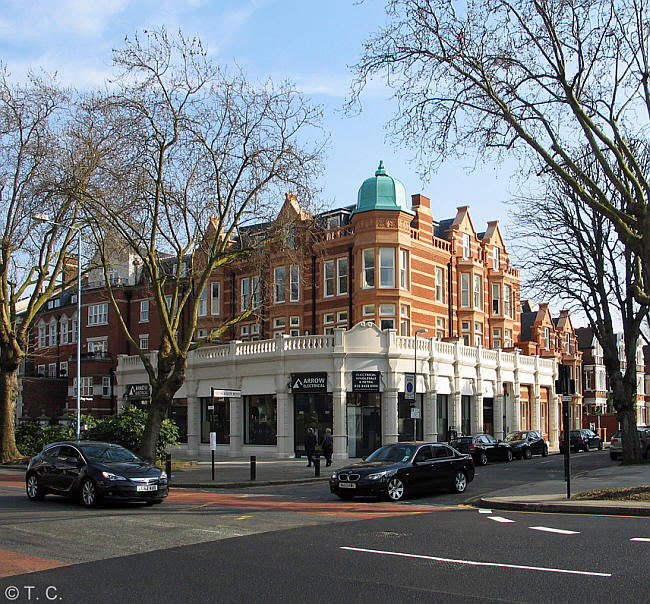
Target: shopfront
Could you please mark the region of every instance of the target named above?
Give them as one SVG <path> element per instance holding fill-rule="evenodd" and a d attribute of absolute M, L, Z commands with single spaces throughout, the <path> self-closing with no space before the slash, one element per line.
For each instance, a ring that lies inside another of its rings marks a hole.
<path fill-rule="evenodd" d="M 333 411 L 332 394 L 327 391 L 327 372 L 310 372 L 308 373 L 292 373 L 290 380 L 290 387 L 293 394 L 294 426 L 294 451 L 297 458 L 305 454 L 305 436 L 308 429 L 312 427 L 319 446 L 327 428 L 333 429 Z"/>
<path fill-rule="evenodd" d="M 416 400 L 406 398 L 406 393 L 399 393 L 398 400 L 398 442 L 421 440 L 423 439 L 423 394 L 414 395 Z"/>
<path fill-rule="evenodd" d="M 221 397 L 204 397 L 200 399 L 201 405 L 201 443 L 205 444 L 210 442 L 210 433 L 215 431 L 217 445 L 226 445 L 230 443 L 230 403 L 229 398 Z"/>
<path fill-rule="evenodd" d="M 348 457 L 355 458 L 367 456 L 381 445 L 381 394 L 369 392 L 348 392 L 346 403 L 346 428 L 348 440 Z"/>
<path fill-rule="evenodd" d="M 531 406 L 530 387 L 526 385 L 527 386 L 520 386 L 520 430 L 527 430 L 531 429 Z"/>

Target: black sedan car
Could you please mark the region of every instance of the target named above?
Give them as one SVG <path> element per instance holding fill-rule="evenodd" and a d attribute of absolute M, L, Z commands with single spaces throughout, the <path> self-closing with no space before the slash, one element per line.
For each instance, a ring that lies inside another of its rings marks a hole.
<path fill-rule="evenodd" d="M 544 457 L 548 455 L 548 444 L 537 430 L 527 430 L 525 431 L 518 431 L 509 433 L 504 440 L 511 446 L 513 455 L 519 459 L 530 459 L 535 454 L 539 454 Z"/>
<path fill-rule="evenodd" d="M 438 488 L 450 488 L 459 493 L 463 492 L 469 482 L 473 480 L 475 471 L 472 458 L 443 443 L 411 443 L 405 442 L 382 446 L 361 462 L 346 466 L 332 473 L 329 481 L 330 491 L 343 499 L 351 499 L 357 495 L 366 495 L 386 498 L 392 501 L 399 501 L 411 492 L 431 490 Z"/>
<path fill-rule="evenodd" d="M 602 451 L 603 445 L 602 438 L 594 432 L 588 429 L 580 429 L 578 430 L 571 430 L 569 436 L 570 448 L 577 452 L 583 450 L 588 452 L 592 447 Z M 564 433 L 561 431 L 559 442 L 560 453 L 564 453 Z"/>
<path fill-rule="evenodd" d="M 100 500 L 146 501 L 149 505 L 160 503 L 168 494 L 167 474 L 120 445 L 89 441 L 68 441 L 54 443 L 45 447 L 42 452 L 31 459 L 26 474 L 26 487 L 27 495 L 30 500 L 42 500 L 48 493 L 78 498 L 87 507 L 95 506 Z"/>
<path fill-rule="evenodd" d="M 503 461 L 510 462 L 513 458 L 513 453 L 510 445 L 487 434 L 480 434 L 472 436 L 462 436 L 456 439 L 450 441 L 450 445 L 462 453 L 470 454 L 477 465 L 485 465 L 490 461 Z"/>

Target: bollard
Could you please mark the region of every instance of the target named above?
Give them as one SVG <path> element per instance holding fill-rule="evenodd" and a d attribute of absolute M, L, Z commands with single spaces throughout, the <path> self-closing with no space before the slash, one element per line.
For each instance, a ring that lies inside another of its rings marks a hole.
<path fill-rule="evenodd" d="M 250 480 L 255 482 L 256 478 L 256 456 L 251 456 L 250 459 Z"/>
<path fill-rule="evenodd" d="M 171 483 L 172 473 L 171 454 L 169 453 L 166 454 L 165 467 L 165 471 L 167 475 L 167 478 L 168 484 Z"/>
<path fill-rule="evenodd" d="M 313 459 L 315 471 L 315 477 L 320 477 L 320 456 L 316 455 L 315 455 Z"/>

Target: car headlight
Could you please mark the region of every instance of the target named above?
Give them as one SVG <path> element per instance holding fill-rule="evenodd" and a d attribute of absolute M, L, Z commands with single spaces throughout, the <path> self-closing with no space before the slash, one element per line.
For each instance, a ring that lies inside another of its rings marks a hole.
<path fill-rule="evenodd" d="M 330 478 L 333 480 L 336 480 L 338 478 L 338 474 L 336 471 L 332 473 Z"/>
<path fill-rule="evenodd" d="M 128 480 L 124 477 L 110 472 L 102 472 L 102 477 L 110 481 L 118 481 L 122 480 L 123 481 Z"/>
<path fill-rule="evenodd" d="M 380 479 L 394 475 L 396 472 L 396 470 L 386 470 L 384 471 L 375 473 L 367 475 L 367 479 L 372 480 L 380 480 Z"/>

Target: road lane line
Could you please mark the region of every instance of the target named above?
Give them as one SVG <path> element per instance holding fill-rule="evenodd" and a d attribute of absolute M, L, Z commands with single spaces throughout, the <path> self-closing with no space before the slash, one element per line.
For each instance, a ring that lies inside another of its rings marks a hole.
<path fill-rule="evenodd" d="M 504 523 L 513 523 L 516 521 L 502 517 L 496 516 L 490 516 L 489 519 L 497 522 Z"/>
<path fill-rule="evenodd" d="M 479 509 L 478 512 L 480 514 L 491 514 L 492 512 L 492 510 L 490 509 Z"/>
<path fill-rule="evenodd" d="M 633 538 L 629 540 L 632 541 L 649 542 L 650 542 L 650 538 Z"/>
<path fill-rule="evenodd" d="M 574 534 L 579 534 L 579 531 L 575 531 L 560 529 L 553 528 L 540 526 L 531 526 L 530 529 L 535 530 L 560 534 L 567 534 L 565 535 Z"/>
<path fill-rule="evenodd" d="M 553 572 L 565 574 L 570 574 L 605 577 L 612 577 L 611 573 L 603 573 L 591 571 L 585 571 L 565 569 L 519 565 L 491 562 L 485 562 L 455 559 L 445 558 L 433 556 L 376 550 L 343 546 L 340 549 L 359 552 L 420 559 L 474 566 L 484 566 L 506 568 L 544 572 Z"/>

